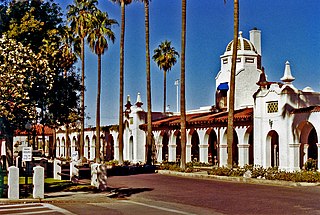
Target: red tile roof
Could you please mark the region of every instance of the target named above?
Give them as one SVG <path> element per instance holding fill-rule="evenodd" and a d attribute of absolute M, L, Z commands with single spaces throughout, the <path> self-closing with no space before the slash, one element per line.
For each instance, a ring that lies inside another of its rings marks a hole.
<path fill-rule="evenodd" d="M 319 112 L 320 112 L 320 106 L 308 106 L 310 107 L 301 108 L 292 110 L 291 113 L 291 114 L 304 113 Z"/>
<path fill-rule="evenodd" d="M 42 131 L 43 125 L 38 124 L 32 127 L 36 129 L 36 134 L 38 135 L 42 135 Z M 24 136 L 28 134 L 29 133 L 25 130 L 16 130 L 15 133 L 16 136 Z M 50 128 L 46 126 L 44 128 L 44 134 L 47 135 L 53 135 L 53 129 Z M 30 133 L 32 133 L 32 130 L 34 129 L 31 129 Z"/>
<path fill-rule="evenodd" d="M 186 119 L 188 128 L 193 127 L 223 127 L 227 126 L 228 116 L 228 112 L 224 111 L 225 112 L 209 112 L 201 113 L 187 114 Z M 152 127 L 154 130 L 171 129 L 180 129 L 180 115 L 176 116 L 173 116 L 156 120 L 152 122 Z M 234 125 L 247 125 L 253 123 L 253 108 L 247 108 L 243 109 L 237 110 L 236 109 L 234 117 Z M 146 130 L 148 124 L 144 124 L 140 126 L 141 129 Z"/>

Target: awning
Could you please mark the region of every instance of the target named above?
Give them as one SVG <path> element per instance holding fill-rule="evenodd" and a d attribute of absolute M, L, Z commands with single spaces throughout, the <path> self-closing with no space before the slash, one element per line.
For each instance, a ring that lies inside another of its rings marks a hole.
<path fill-rule="evenodd" d="M 220 84 L 217 89 L 220 90 L 224 91 L 228 91 L 229 89 L 228 82 L 223 82 L 225 83 L 220 83 Z"/>

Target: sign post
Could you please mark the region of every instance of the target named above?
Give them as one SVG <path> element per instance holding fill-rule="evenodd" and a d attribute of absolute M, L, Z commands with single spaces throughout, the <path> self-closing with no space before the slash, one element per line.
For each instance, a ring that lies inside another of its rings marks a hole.
<path fill-rule="evenodd" d="M 22 161 L 25 161 L 26 163 L 25 180 L 25 195 L 27 198 L 28 194 L 28 183 L 29 167 L 29 162 L 32 161 L 32 147 L 23 147 L 22 154 Z"/>

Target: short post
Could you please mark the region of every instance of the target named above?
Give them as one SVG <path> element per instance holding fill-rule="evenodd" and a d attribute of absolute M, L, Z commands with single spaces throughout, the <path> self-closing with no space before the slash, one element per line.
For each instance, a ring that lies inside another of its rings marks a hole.
<path fill-rule="evenodd" d="M 44 198 L 44 168 L 40 166 L 37 166 L 33 168 L 34 173 L 33 176 L 33 198 L 42 199 Z"/>
<path fill-rule="evenodd" d="M 107 189 L 107 170 L 106 165 L 98 164 L 96 163 L 91 165 L 91 185 L 94 186 L 100 190 L 104 191 L 105 190 Z"/>
<path fill-rule="evenodd" d="M 14 166 L 11 166 L 7 169 L 9 169 L 8 182 L 8 198 L 12 200 L 16 200 L 19 199 L 19 168 L 18 168 Z"/>
<path fill-rule="evenodd" d="M 62 180 L 61 179 L 61 161 L 59 159 L 55 159 L 54 162 L 54 167 L 53 165 L 54 169 L 54 179 Z"/>

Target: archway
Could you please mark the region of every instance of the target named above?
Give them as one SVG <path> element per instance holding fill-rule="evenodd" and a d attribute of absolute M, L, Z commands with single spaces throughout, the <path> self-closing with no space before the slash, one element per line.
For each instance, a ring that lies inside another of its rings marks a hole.
<path fill-rule="evenodd" d="M 199 138 L 198 134 L 196 130 L 194 130 L 191 135 L 192 135 L 191 140 L 191 161 L 198 162 L 199 160 Z"/>
<path fill-rule="evenodd" d="M 134 158 L 134 147 L 133 140 L 133 136 L 130 136 L 129 143 L 129 160 L 133 160 Z"/>
<path fill-rule="evenodd" d="M 84 153 L 84 157 L 86 157 L 89 161 L 90 157 L 90 149 L 89 151 L 90 145 L 90 140 L 88 136 L 86 136 L 85 140 Z"/>
<path fill-rule="evenodd" d="M 267 155 L 267 165 L 273 167 L 279 166 L 279 136 L 277 132 L 273 130 L 269 132 L 267 136 L 267 151 L 266 149 Z"/>
<path fill-rule="evenodd" d="M 300 149 L 300 168 L 302 168 L 307 160 L 310 159 L 317 160 L 318 158 L 318 149 L 317 145 L 318 141 L 318 138 L 316 130 L 312 124 L 308 122 L 304 122 L 306 123 L 303 123 L 303 129 L 302 127 L 301 131 L 300 144 L 301 142 Z"/>
<path fill-rule="evenodd" d="M 59 156 L 60 158 L 60 140 L 61 139 L 57 138 L 56 143 L 56 148 L 55 146 L 56 150 L 56 154 L 55 154 L 57 159 Z"/>
<path fill-rule="evenodd" d="M 177 131 L 175 135 L 176 137 L 176 161 L 179 162 L 180 162 L 181 154 L 181 134 L 179 130 L 178 133 Z"/>
<path fill-rule="evenodd" d="M 208 150 L 209 148 L 208 155 L 208 161 L 214 165 L 218 165 L 218 160 L 219 162 L 218 155 L 218 151 L 217 136 L 213 129 L 211 129 L 207 131 L 208 137 Z"/>
<path fill-rule="evenodd" d="M 234 141 L 232 147 L 232 152 L 233 150 L 232 156 L 233 158 L 232 159 L 234 164 L 237 165 L 239 164 L 239 160 L 238 162 L 239 157 L 238 154 L 239 154 L 238 149 L 238 137 L 236 131 L 234 131 Z"/>
<path fill-rule="evenodd" d="M 166 132 L 163 134 L 162 141 L 162 159 L 163 161 L 167 161 L 168 159 L 168 148 L 169 138 L 167 133 Z"/>

